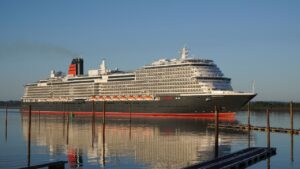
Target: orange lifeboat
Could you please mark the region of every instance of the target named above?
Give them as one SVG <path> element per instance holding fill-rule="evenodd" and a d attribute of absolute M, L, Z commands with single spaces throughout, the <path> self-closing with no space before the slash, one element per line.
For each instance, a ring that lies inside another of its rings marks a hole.
<path fill-rule="evenodd" d="M 121 95 L 120 100 L 124 101 L 128 99 L 127 98 L 126 96 L 122 96 Z"/>
<path fill-rule="evenodd" d="M 101 101 L 105 100 L 104 99 L 104 97 L 102 96 L 98 96 L 98 100 Z"/>
<path fill-rule="evenodd" d="M 115 100 L 119 100 L 119 97 L 117 96 L 113 96 L 112 100 L 117 101 Z"/>
<path fill-rule="evenodd" d="M 149 100 L 153 100 L 153 97 L 149 95 L 148 95 L 144 97 L 146 98 L 144 99 Z"/>
<path fill-rule="evenodd" d="M 137 98 L 137 100 L 143 100 L 144 99 L 142 95 L 138 95 Z"/>
<path fill-rule="evenodd" d="M 108 96 L 103 97 L 106 99 L 104 100 L 111 100 L 111 98 L 112 97 Z"/>
<path fill-rule="evenodd" d="M 135 97 L 131 95 L 128 97 L 128 100 L 135 100 Z"/>

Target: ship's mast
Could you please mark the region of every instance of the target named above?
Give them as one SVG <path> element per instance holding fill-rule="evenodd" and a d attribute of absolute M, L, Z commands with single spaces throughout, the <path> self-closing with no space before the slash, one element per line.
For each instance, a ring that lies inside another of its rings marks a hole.
<path fill-rule="evenodd" d="M 252 93 L 255 93 L 255 80 L 253 80 L 252 83 Z"/>
<path fill-rule="evenodd" d="M 102 75 L 108 73 L 106 72 L 105 59 L 103 59 L 101 64 L 100 67 L 100 74 Z"/>
<path fill-rule="evenodd" d="M 186 47 L 183 47 L 180 53 L 182 61 L 183 60 L 184 60 L 188 58 L 189 51 L 188 50 Z"/>

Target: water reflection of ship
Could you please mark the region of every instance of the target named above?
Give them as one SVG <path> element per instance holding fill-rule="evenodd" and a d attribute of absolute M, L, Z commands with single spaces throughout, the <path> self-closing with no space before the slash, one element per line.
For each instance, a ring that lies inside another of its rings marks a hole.
<path fill-rule="evenodd" d="M 67 153 L 68 158 L 68 162 L 71 168 L 82 168 L 82 162 L 83 164 L 82 155 L 82 151 L 83 150 L 79 149 L 68 148 Z"/>
<path fill-rule="evenodd" d="M 149 166 L 152 168 L 178 168 L 189 165 L 196 162 L 208 160 L 214 158 L 214 133 L 206 128 L 207 124 L 212 121 L 205 121 L 198 119 L 144 119 L 140 118 L 132 119 L 131 125 L 128 118 L 111 118 L 106 120 L 105 131 L 102 126 L 101 119 L 97 118 L 95 126 L 95 133 L 92 133 L 92 121 L 91 117 L 84 117 L 70 119 L 69 125 L 69 131 L 65 131 L 68 129 L 66 120 L 68 116 L 66 115 L 57 116 L 45 115 L 40 115 L 35 114 L 32 118 L 32 127 L 31 138 L 36 145 L 49 147 L 49 153 L 54 154 L 67 154 L 70 167 L 79 167 L 82 163 L 82 154 L 87 157 L 87 164 L 104 166 L 107 163 L 114 163 L 116 158 L 129 158 L 136 163 Z M 219 147 L 220 155 L 229 153 L 231 150 L 231 145 L 234 140 L 247 141 L 247 136 L 243 134 L 235 132 L 221 132 L 219 137 L 220 149 Z M 22 119 L 24 137 L 26 138 L 27 134 L 28 116 L 23 112 Z M 68 158 L 76 153 L 75 160 Z M 72 148 L 73 152 L 69 150 Z"/>

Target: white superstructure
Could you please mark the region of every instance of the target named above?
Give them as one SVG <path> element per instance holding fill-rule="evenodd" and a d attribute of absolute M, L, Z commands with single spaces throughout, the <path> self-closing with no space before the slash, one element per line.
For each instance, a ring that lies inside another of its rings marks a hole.
<path fill-rule="evenodd" d="M 125 72 L 117 70 L 107 70 L 104 59 L 98 69 L 88 71 L 88 75 L 76 75 L 70 65 L 69 73 L 73 71 L 73 74 L 67 76 L 61 73 L 58 74 L 51 70 L 51 75 L 49 79 L 45 80 L 41 80 L 35 83 L 27 84 L 25 87 L 25 92 L 22 99 L 24 102 L 61 101 L 71 101 L 77 99 L 89 100 L 96 97 L 116 99 L 128 99 L 132 96 L 135 100 L 139 97 L 151 99 L 154 99 L 158 96 L 172 96 L 195 95 L 211 94 L 220 92 L 227 93 L 233 93 L 229 78 L 225 77 L 221 71 L 212 60 L 189 58 L 187 48 L 183 48 L 179 59 L 161 59 L 150 64 L 142 67 L 133 72 Z"/>

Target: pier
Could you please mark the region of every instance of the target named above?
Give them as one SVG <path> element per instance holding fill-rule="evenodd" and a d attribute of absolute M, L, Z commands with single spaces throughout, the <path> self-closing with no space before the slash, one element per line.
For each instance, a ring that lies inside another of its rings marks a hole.
<path fill-rule="evenodd" d="M 245 168 L 255 164 L 270 157 L 275 155 L 276 154 L 276 150 L 277 149 L 273 148 L 251 147 L 253 148 L 248 148 L 234 153 L 205 162 L 199 164 L 195 164 L 184 168 L 182 169 L 214 169 L 218 168 L 223 169 L 234 169 Z"/>
<path fill-rule="evenodd" d="M 65 167 L 65 163 L 67 163 L 67 161 L 56 161 L 58 162 L 53 162 L 37 165 L 28 167 L 20 168 L 21 169 L 35 169 L 48 167 L 48 169 L 64 169 Z"/>
<path fill-rule="evenodd" d="M 270 127 L 270 111 L 268 108 L 266 111 L 266 119 L 267 123 L 265 128 L 265 126 L 254 126 L 250 124 L 250 119 L 251 115 L 250 110 L 250 104 L 248 104 L 248 114 L 247 118 L 248 124 L 244 124 L 228 123 L 223 123 L 221 124 L 218 122 L 217 126 L 215 121 L 215 124 L 208 124 L 208 128 L 216 128 L 230 130 L 249 131 L 253 130 L 258 131 L 266 132 L 283 133 L 291 134 L 300 135 L 300 129 L 294 129 L 294 119 L 293 102 L 290 102 L 289 108 L 290 118 L 290 128 L 272 127 Z"/>
<path fill-rule="evenodd" d="M 227 123 L 229 124 L 223 123 L 225 124 L 219 124 L 219 129 L 231 130 L 248 131 L 248 125 L 242 124 L 233 124 Z M 270 132 L 279 133 L 283 133 L 292 134 L 292 133 L 296 135 L 300 135 L 300 130 L 298 129 L 283 128 L 275 127 L 270 127 Z M 265 132 L 268 130 L 268 127 L 260 126 L 250 126 L 250 130 L 260 131 Z M 215 128 L 215 125 L 213 124 L 208 124 L 208 128 Z"/>

